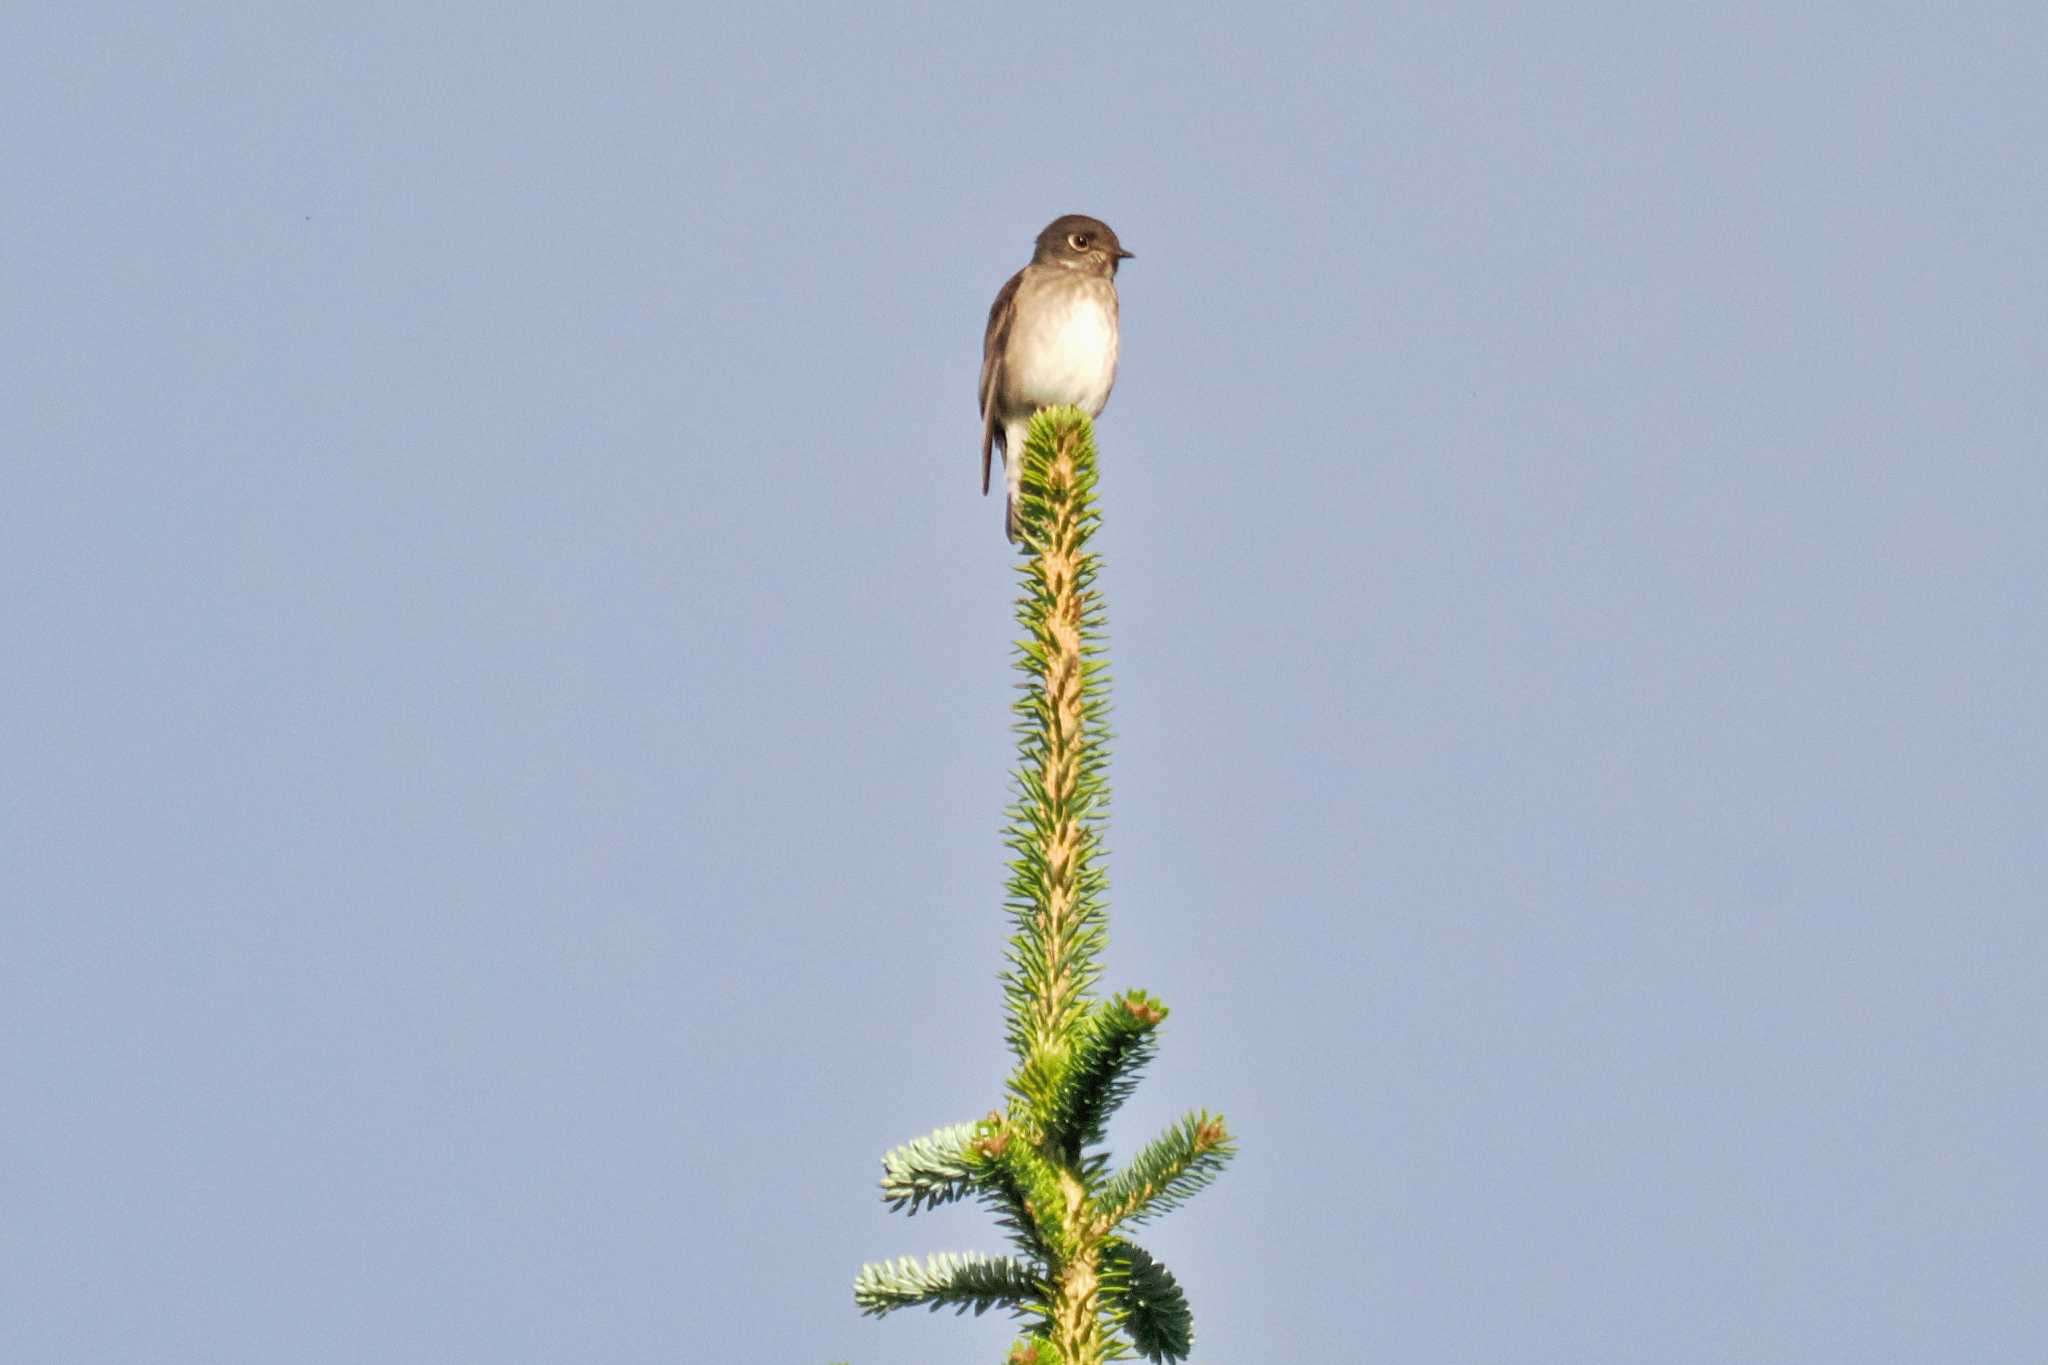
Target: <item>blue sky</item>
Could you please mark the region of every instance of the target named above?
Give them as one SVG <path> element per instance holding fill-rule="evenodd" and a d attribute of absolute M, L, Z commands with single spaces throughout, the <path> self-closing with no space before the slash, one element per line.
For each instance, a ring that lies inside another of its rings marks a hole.
<path fill-rule="evenodd" d="M 0 261 L 0 1077 L 0 1356 L 14 1362 L 994 1361 L 1010 1330 L 996 1319 L 858 1318 L 849 1284 L 864 1259 L 999 1244 L 975 1209 L 898 1219 L 873 1194 L 883 1149 L 997 1101 L 1010 582 L 999 500 L 979 497 L 974 388 L 986 305 L 1052 216 L 1095 213 L 1127 243 L 1120 386 L 1099 427 L 1117 729 L 1109 986 L 1144 985 L 1174 1007 L 1160 1061 L 1112 1136 L 1121 1151 L 1196 1105 L 1226 1112 L 1244 1151 L 1224 1180 L 1146 1238 L 1189 1291 L 1202 1362 L 2016 1361 L 2046 1339 L 2048 696 L 2048 15 L 2019 4 L 1945 6 L 824 7 L 32 6 L 0 55 L 7 247 Z"/>

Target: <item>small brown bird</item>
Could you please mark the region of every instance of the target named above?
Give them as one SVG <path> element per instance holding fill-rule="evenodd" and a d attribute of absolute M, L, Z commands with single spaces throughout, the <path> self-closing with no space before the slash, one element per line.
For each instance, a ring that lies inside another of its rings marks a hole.
<path fill-rule="evenodd" d="M 1005 284 L 991 306 L 986 329 L 978 398 L 983 422 L 982 477 L 984 495 L 989 491 L 993 450 L 1003 451 L 1007 485 L 1006 532 L 1013 543 L 1017 540 L 1017 510 L 1025 435 L 1033 415 L 1042 408 L 1071 404 L 1097 417 L 1105 407 L 1114 383 L 1118 356 L 1118 301 L 1114 280 L 1120 261 L 1133 258 L 1106 224 L 1085 215 L 1067 215 L 1053 221 L 1038 236 L 1032 261 Z"/>

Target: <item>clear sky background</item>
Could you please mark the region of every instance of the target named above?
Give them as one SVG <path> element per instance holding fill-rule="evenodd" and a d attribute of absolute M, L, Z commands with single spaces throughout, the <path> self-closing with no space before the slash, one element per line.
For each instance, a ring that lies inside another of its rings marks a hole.
<path fill-rule="evenodd" d="M 997 1101 L 1012 558 L 978 482 L 974 391 L 986 305 L 1055 214 L 1103 216 L 1139 256 L 1123 271 L 1124 367 L 1100 431 L 1117 727 L 1110 986 L 1144 985 L 1174 1007 L 1160 1062 L 1113 1135 L 1122 1152 L 1189 1107 L 1223 1110 L 1244 1144 L 1225 1180 L 1146 1238 L 1190 1293 L 1202 1362 L 2020 1362 L 2048 1333 L 2048 8 L 2013 4 L 1459 6 L 16 6 L 0 61 L 0 1095 L 0 1358 L 10 1362 L 913 1362 L 999 1359 L 1006 1321 L 857 1317 L 849 1285 L 863 1259 L 1001 1244 L 977 1209 L 901 1220 L 874 1196 L 883 1149 Z"/>

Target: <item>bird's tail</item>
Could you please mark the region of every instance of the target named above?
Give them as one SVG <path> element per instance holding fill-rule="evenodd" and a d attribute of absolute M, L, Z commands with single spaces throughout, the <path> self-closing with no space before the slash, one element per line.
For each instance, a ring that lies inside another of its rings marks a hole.
<path fill-rule="evenodd" d="M 1011 544 L 1020 544 L 1018 509 L 1021 496 L 1022 467 L 1028 430 L 1028 421 L 1006 424 L 1004 451 L 1006 486 L 1006 534 Z"/>

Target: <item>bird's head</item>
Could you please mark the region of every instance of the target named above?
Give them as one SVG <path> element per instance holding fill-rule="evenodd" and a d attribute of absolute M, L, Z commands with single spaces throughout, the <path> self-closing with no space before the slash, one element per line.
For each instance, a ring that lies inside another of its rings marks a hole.
<path fill-rule="evenodd" d="M 1082 215 L 1067 215 L 1054 220 L 1037 237 L 1034 264 L 1055 264 L 1113 278 L 1121 261 L 1135 255 L 1122 247 L 1114 231 L 1098 219 Z"/>

